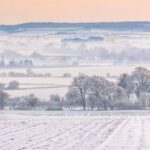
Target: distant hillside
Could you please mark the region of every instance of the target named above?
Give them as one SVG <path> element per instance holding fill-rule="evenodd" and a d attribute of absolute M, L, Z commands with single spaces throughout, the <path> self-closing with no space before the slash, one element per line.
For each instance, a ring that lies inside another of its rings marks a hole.
<path fill-rule="evenodd" d="M 101 23 L 54 23 L 50 22 L 44 23 L 45 22 L 38 23 L 38 22 L 36 23 L 27 23 L 15 25 L 0 25 L 0 31 L 4 31 L 9 33 L 18 32 L 31 29 L 35 29 L 42 28 L 40 29 L 49 28 L 75 28 L 92 29 L 103 29 L 110 30 L 121 31 L 132 30 L 145 31 L 150 32 L 150 22 L 119 22 Z"/>

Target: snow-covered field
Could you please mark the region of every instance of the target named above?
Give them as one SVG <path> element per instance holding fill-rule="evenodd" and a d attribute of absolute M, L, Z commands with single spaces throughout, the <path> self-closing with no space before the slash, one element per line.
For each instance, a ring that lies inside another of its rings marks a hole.
<path fill-rule="evenodd" d="M 0 150 L 17 150 L 26 149 L 33 150 L 37 149 L 46 150 L 105 150 L 150 150 L 150 112 L 144 111 L 140 113 L 135 111 L 130 112 L 92 112 L 94 113 L 86 112 L 70 112 L 70 116 L 68 112 L 49 112 L 45 113 L 39 112 L 34 113 L 28 112 L 0 112 Z"/>
<path fill-rule="evenodd" d="M 12 97 L 14 97 L 28 95 L 32 93 L 39 97 L 40 99 L 45 100 L 49 100 L 49 96 L 52 94 L 59 94 L 60 96 L 64 96 L 68 90 L 67 86 L 69 86 L 73 80 L 73 77 L 78 76 L 80 72 L 81 73 L 92 76 L 93 75 L 104 76 L 105 78 L 108 73 L 112 76 L 118 76 L 123 73 L 125 72 L 127 73 L 131 73 L 134 69 L 135 67 L 139 66 L 143 66 L 149 68 L 150 68 L 150 65 L 146 64 L 148 65 L 137 65 L 122 66 L 96 67 L 66 67 L 46 68 L 32 68 L 32 71 L 36 73 L 51 73 L 53 77 L 45 77 L 47 78 L 41 77 L 1 77 L 0 79 L 0 83 L 8 84 L 11 81 L 18 81 L 20 84 L 20 88 L 27 88 L 25 89 L 13 90 L 5 91 Z M 22 73 L 26 73 L 26 68 L 0 68 L 0 73 L 7 73 L 13 71 L 13 72 Z M 61 76 L 65 73 L 68 73 L 72 75 L 72 78 L 64 78 Z M 49 88 L 34 89 L 30 89 L 33 87 L 47 87 Z M 112 78 L 107 79 L 110 80 L 116 83 L 116 79 Z M 62 86 L 60 87 L 55 87 L 57 86 Z"/>

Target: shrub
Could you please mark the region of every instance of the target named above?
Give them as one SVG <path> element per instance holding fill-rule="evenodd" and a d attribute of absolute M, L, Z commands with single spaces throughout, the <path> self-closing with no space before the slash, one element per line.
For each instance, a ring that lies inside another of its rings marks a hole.
<path fill-rule="evenodd" d="M 11 81 L 8 86 L 7 89 L 18 89 L 19 87 L 19 82 L 17 81 Z"/>
<path fill-rule="evenodd" d="M 63 77 L 68 78 L 72 77 L 70 76 L 72 75 L 68 73 L 64 73 L 63 76 Z"/>
<path fill-rule="evenodd" d="M 137 103 L 132 103 L 128 101 L 118 101 L 120 102 L 116 102 L 114 105 L 115 108 L 119 110 L 140 110 L 144 108 L 139 104 Z"/>

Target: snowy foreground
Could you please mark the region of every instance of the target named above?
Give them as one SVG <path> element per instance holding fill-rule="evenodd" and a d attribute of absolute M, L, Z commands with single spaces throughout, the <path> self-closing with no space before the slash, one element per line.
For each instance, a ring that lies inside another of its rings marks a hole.
<path fill-rule="evenodd" d="M 35 113 L 31 115 L 31 113 L 8 113 L 0 112 L 0 150 L 22 150 L 20 149 L 41 150 L 150 150 L 150 113 L 121 113 L 90 113 L 85 114 L 81 113 L 78 117 L 74 112 L 70 115 L 63 114 L 59 113 L 54 115 L 48 113 L 44 114 Z"/>

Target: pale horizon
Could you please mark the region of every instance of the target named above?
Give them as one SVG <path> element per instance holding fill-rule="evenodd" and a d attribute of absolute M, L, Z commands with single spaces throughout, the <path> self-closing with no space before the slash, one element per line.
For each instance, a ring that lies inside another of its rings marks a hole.
<path fill-rule="evenodd" d="M 147 21 L 143 20 L 137 20 L 133 21 L 135 20 L 131 21 L 126 20 L 124 21 L 93 21 L 89 22 L 91 21 L 85 22 L 87 21 L 83 22 L 82 21 L 78 22 L 75 22 L 71 21 L 73 22 L 69 21 L 71 22 L 67 21 L 66 22 L 64 21 L 65 22 L 59 21 L 61 22 L 57 21 L 28 21 L 24 22 L 12 23 L 0 23 L 0 25 L 7 25 L 5 26 L 9 25 L 13 25 L 11 26 L 16 25 L 27 24 L 30 23 L 28 24 L 33 23 L 59 23 L 57 24 L 62 23 L 71 24 L 71 23 L 75 24 L 78 23 L 76 24 L 80 23 L 83 24 L 81 23 L 85 24 L 84 23 L 86 24 L 91 23 L 95 24 L 93 23 L 135 23 L 133 22 L 137 23 L 135 22 L 140 23 L 145 23 L 143 22 L 148 23 L 150 22 L 150 20 Z"/>
<path fill-rule="evenodd" d="M 117 0 L 93 0 L 95 1 L 89 0 L 75 0 L 77 1 L 69 0 L 15 0 L 6 0 L 1 2 L 0 3 L 0 24 L 17 24 L 29 22 L 66 22 L 70 23 L 81 22 L 121 22 L 144 21 L 150 21 L 150 1 L 148 0 L 121 0 L 123 1 Z"/>

